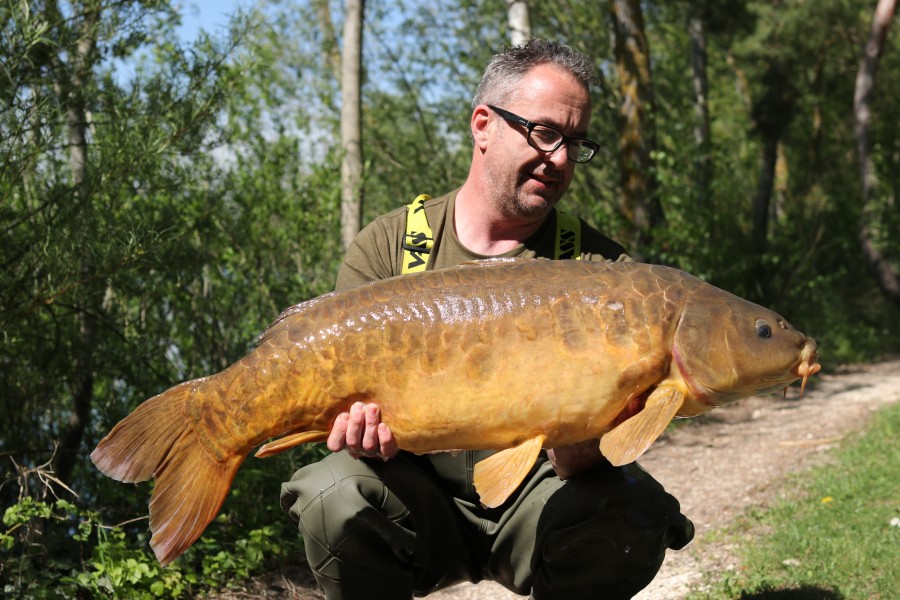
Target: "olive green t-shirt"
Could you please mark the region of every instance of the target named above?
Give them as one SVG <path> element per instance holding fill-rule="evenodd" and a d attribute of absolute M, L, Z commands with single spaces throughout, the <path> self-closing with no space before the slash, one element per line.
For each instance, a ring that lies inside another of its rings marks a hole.
<path fill-rule="evenodd" d="M 406 230 L 407 210 L 405 206 L 378 217 L 357 235 L 347 252 L 338 274 L 336 290 L 341 291 L 372 281 L 384 279 L 402 274 L 403 247 L 402 243 Z M 556 210 L 552 213 L 539 230 L 526 240 L 508 252 L 494 256 L 486 256 L 474 253 L 463 246 L 458 239 L 453 226 L 453 212 L 458 189 L 444 196 L 426 201 L 425 210 L 434 241 L 427 263 L 428 270 L 450 267 L 469 261 L 491 258 L 553 258 L 556 250 Z M 495 451 L 482 450 L 459 453 L 445 453 L 429 454 L 419 459 L 430 464 L 441 484 L 454 497 L 475 506 L 479 500 L 472 482 L 474 465 Z M 581 221 L 581 259 L 597 261 L 631 261 L 621 246 Z M 547 458 L 543 453 L 536 463 L 535 468 Z"/>
<path fill-rule="evenodd" d="M 336 290 L 345 290 L 371 281 L 383 279 L 401 274 L 403 255 L 402 243 L 406 228 L 407 209 L 403 206 L 377 218 L 358 234 L 346 254 L 338 274 Z M 553 258 L 556 247 L 556 209 L 532 236 L 508 252 L 493 256 L 480 255 L 469 250 L 460 243 L 453 226 L 453 212 L 458 189 L 445 195 L 425 202 L 425 212 L 435 242 L 428 258 L 427 269 L 432 270 L 454 266 L 465 262 L 490 258 Z M 630 260 L 622 246 L 581 221 L 581 260 L 616 261 Z"/>

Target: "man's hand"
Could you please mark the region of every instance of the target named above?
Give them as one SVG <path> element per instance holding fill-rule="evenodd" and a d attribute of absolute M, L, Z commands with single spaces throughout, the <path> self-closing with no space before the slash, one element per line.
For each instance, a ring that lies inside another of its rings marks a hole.
<path fill-rule="evenodd" d="M 380 408 L 375 404 L 365 404 L 360 401 L 352 405 L 349 412 L 340 413 L 336 419 L 327 441 L 327 447 L 335 453 L 345 448 L 353 458 L 367 457 L 379 457 L 385 460 L 396 455 L 399 450 L 393 435 L 387 425 L 381 422 Z"/>
<path fill-rule="evenodd" d="M 592 439 L 572 445 L 547 450 L 548 457 L 558 476 L 562 479 L 568 479 L 586 471 L 607 461 L 599 451 L 599 439 Z"/>

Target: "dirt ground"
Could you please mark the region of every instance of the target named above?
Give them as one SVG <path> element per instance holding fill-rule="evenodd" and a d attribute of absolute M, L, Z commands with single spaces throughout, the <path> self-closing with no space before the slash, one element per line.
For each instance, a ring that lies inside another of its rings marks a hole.
<path fill-rule="evenodd" d="M 695 540 L 680 552 L 669 551 L 661 570 L 652 583 L 637 596 L 636 600 L 679 600 L 692 588 L 703 587 L 703 573 L 726 571 L 736 567 L 735 549 L 724 546 L 708 533 L 727 524 L 743 512 L 768 505 L 787 489 L 786 475 L 823 463 L 827 453 L 849 434 L 862 428 L 875 410 L 900 400 L 900 358 L 874 364 L 842 368 L 834 373 L 817 376 L 801 400 L 797 385 L 791 388 L 786 399 L 779 396 L 753 397 L 694 419 L 660 438 L 639 462 L 681 502 L 683 512 L 695 523 Z M 476 585 L 464 584 L 429 595 L 432 600 L 513 600 L 522 598 L 491 582 Z M 309 582 L 290 581 L 282 577 L 274 586 L 279 597 L 309 600 L 324 598 Z"/>

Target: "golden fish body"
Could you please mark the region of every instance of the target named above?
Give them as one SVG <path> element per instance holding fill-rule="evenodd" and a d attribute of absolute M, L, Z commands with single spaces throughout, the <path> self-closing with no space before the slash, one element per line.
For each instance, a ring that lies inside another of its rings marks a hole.
<path fill-rule="evenodd" d="M 634 461 L 676 416 L 692 416 L 741 397 L 778 390 L 818 371 L 816 344 L 771 311 L 741 299 L 675 269 L 641 264 L 501 259 L 374 282 L 349 291 L 328 294 L 286 310 L 262 336 L 256 349 L 221 373 L 181 384 L 147 401 L 115 427 L 91 456 L 105 474 L 123 481 L 158 480 L 150 506 L 153 550 L 166 565 L 194 542 L 221 507 L 235 473 L 251 449 L 270 438 L 284 436 L 262 447 L 257 456 L 267 456 L 307 442 L 324 440 L 338 414 L 357 401 L 377 403 L 400 448 L 416 453 L 463 449 L 502 450 L 476 466 L 475 485 L 485 505 L 499 506 L 519 484 L 543 447 L 554 447 L 602 437 L 600 451 L 616 465 Z"/>

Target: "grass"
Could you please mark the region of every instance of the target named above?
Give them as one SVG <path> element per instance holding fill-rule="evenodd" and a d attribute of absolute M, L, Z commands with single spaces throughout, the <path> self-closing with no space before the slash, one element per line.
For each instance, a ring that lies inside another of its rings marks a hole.
<path fill-rule="evenodd" d="M 690 599 L 771 600 L 883 600 L 900 598 L 900 442 L 900 405 L 893 405 L 878 412 L 864 433 L 853 438 L 835 453 L 836 461 L 797 477 L 799 492 L 777 501 L 773 508 L 744 516 L 735 527 L 724 533 L 740 548 L 739 568 L 724 574 L 709 574 L 711 589 L 691 594 Z"/>

